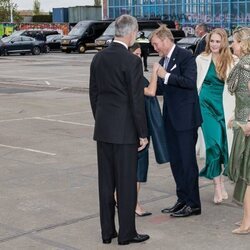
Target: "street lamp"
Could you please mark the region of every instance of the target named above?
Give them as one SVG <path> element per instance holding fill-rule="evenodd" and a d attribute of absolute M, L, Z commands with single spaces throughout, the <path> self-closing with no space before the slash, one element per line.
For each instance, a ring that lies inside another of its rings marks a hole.
<path fill-rule="evenodd" d="M 11 0 L 10 1 L 9 3 L 10 7 L 10 23 L 13 23 L 13 4 Z"/>

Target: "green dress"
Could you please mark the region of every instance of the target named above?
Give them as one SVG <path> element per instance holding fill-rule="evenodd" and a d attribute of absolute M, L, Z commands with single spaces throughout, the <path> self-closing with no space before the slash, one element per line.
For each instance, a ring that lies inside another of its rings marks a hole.
<path fill-rule="evenodd" d="M 250 114 L 250 91 L 248 88 L 248 84 L 250 77 L 250 55 L 242 57 L 238 64 L 234 67 L 230 74 L 228 78 L 229 90 L 235 94 L 236 101 L 235 114 L 234 129 L 233 127 L 234 134 L 232 146 L 229 163 L 229 178 L 236 183 L 233 196 L 233 200 L 240 204 L 242 204 L 244 200 L 244 197 L 247 186 L 250 185 L 250 137 L 246 137 L 243 132 L 242 128 L 237 124 L 246 124 Z M 230 88 L 234 84 L 236 85 Z"/>
<path fill-rule="evenodd" d="M 209 179 L 212 179 L 218 176 L 223 172 L 225 174 L 228 164 L 228 150 L 226 130 L 224 115 L 223 103 L 223 99 L 224 81 L 220 80 L 217 75 L 214 63 L 211 62 L 206 76 L 202 85 L 199 97 L 200 101 L 201 110 L 203 121 L 202 126 L 202 130 L 205 142 L 206 150 L 206 159 L 204 168 L 201 170 L 200 175 Z"/>

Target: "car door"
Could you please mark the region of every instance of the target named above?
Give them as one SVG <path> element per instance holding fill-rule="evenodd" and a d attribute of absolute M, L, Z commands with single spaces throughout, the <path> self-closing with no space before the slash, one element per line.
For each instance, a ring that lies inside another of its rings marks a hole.
<path fill-rule="evenodd" d="M 21 41 L 22 45 L 22 50 L 25 51 L 32 51 L 32 49 L 34 45 L 34 39 L 30 37 L 23 36 L 22 39 L 22 43 Z"/>
<path fill-rule="evenodd" d="M 19 36 L 15 36 L 17 37 L 13 37 L 8 43 L 7 45 L 6 43 L 6 52 L 12 53 L 17 52 L 20 50 L 21 46 L 21 37 Z"/>

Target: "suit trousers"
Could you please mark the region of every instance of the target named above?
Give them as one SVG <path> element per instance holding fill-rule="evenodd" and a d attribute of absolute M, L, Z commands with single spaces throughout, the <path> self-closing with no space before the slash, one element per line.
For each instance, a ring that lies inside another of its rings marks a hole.
<path fill-rule="evenodd" d="M 195 147 L 197 139 L 197 128 L 192 129 L 183 131 L 176 131 L 172 125 L 170 120 L 166 118 L 166 135 L 169 147 L 169 151 L 171 168 L 175 181 L 176 185 L 176 190 L 178 201 L 182 202 L 189 206 L 194 208 L 201 207 L 199 191 L 199 185 L 198 181 L 199 176 L 199 172 L 197 163 Z"/>
<path fill-rule="evenodd" d="M 135 226 L 135 210 L 137 199 L 137 189 L 136 184 L 137 180 L 136 176 L 137 168 L 137 144 L 114 144 L 97 141 L 98 170 L 99 192 L 100 217 L 102 233 L 102 238 L 104 239 L 111 238 L 116 229 L 115 228 L 115 207 L 114 192 L 115 190 L 117 195 L 118 215 L 119 226 L 118 239 L 120 241 L 125 241 L 134 238 L 137 234 Z"/>

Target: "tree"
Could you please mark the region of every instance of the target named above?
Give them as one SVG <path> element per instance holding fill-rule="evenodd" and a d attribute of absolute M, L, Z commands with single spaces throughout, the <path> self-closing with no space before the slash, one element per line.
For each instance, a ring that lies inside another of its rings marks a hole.
<path fill-rule="evenodd" d="M 0 22 L 10 22 L 11 20 L 11 9 L 12 7 L 13 21 L 15 22 L 19 22 L 23 19 L 22 18 L 18 13 L 17 10 L 17 4 L 15 4 L 10 0 L 0 0 Z"/>
<path fill-rule="evenodd" d="M 39 15 L 40 13 L 40 1 L 38 0 L 34 0 L 33 3 L 33 14 L 35 15 Z"/>
<path fill-rule="evenodd" d="M 95 6 L 101 6 L 101 0 L 95 0 L 94 3 Z"/>

